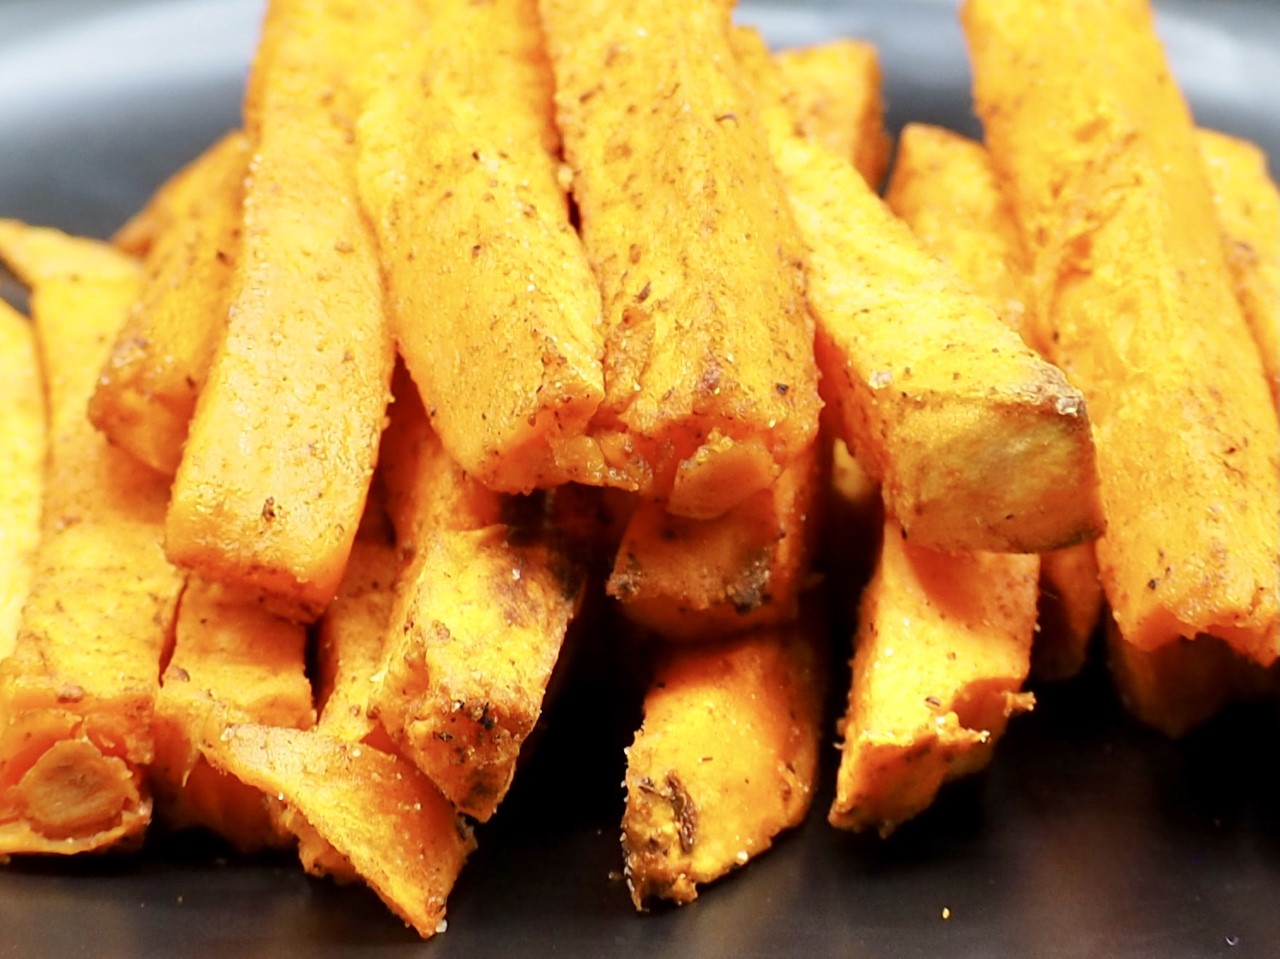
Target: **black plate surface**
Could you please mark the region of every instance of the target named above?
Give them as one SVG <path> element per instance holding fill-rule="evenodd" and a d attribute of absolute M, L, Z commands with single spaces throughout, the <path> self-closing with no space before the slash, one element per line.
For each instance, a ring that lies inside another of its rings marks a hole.
<path fill-rule="evenodd" d="M 901 957 L 975 956 L 1280 957 L 1280 715 L 1274 705 L 1236 709 L 1176 746 L 1126 720 L 1098 672 L 1063 687 L 1042 690 L 1036 713 L 1014 723 L 989 772 L 947 790 L 933 809 L 884 843 L 837 834 L 822 821 L 833 771 L 807 825 L 745 871 L 712 887 L 691 907 L 637 918 L 618 879 L 621 747 L 636 713 L 626 694 L 605 684 L 570 684 L 538 752 L 497 819 L 480 832 L 480 846 L 450 901 L 450 930 L 430 944 L 419 943 L 370 893 L 306 879 L 291 859 L 241 861 L 198 839 L 154 845 L 138 858 L 15 864 L 0 872 L 0 957 L 436 956 Z M 170 171 L 235 122 L 244 74 L 261 4 L 244 0 L 101 1 L 0 0 L 0 213 L 105 237 Z M 850 33 L 880 44 L 893 126 L 918 118 L 974 133 L 963 44 L 951 2 L 850 0 L 844 4 L 747 3 L 741 19 L 762 24 L 778 45 Z M 1256 139 L 1280 157 L 1280 6 L 1272 2 L 1205 2 L 1162 3 L 1159 26 L 1200 122 Z"/>

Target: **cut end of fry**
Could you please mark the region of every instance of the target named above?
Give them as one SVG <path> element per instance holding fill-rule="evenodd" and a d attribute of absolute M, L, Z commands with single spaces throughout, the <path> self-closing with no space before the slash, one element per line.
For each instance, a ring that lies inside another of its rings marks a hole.
<path fill-rule="evenodd" d="M 578 610 L 583 582 L 564 557 L 542 543 L 512 543 L 510 528 L 495 526 L 472 531 L 439 531 L 425 543 L 401 580 L 373 705 L 382 724 L 395 743 L 460 810 L 484 822 L 492 816 L 509 787 L 522 745 L 533 729 L 570 620 Z"/>
<path fill-rule="evenodd" d="M 819 653 L 821 624 L 810 620 L 760 630 L 716 643 L 665 650 L 645 700 L 645 722 L 629 749 L 622 840 L 629 889 L 637 910 L 654 898 L 683 904 L 697 897 L 697 887 L 741 866 L 770 847 L 777 834 L 800 823 L 809 808 L 815 783 L 820 720 L 825 684 Z"/>
<path fill-rule="evenodd" d="M 930 805 L 944 782 L 985 766 L 1011 715 L 1032 708 L 1034 697 L 1020 690 L 1028 674 L 1036 611 L 1038 557 L 985 553 L 950 554 L 919 548 L 904 540 L 900 526 L 886 522 L 877 571 L 862 600 L 843 737 L 836 795 L 828 817 L 832 825 L 849 830 L 877 829 L 883 837 Z"/>
<path fill-rule="evenodd" d="M 912 540 L 938 549 L 1041 553 L 1096 539 L 1106 526 L 1097 492 L 1097 472 L 1090 426 L 1083 400 L 1055 368 L 1045 366 L 1041 380 L 1028 382 L 1004 397 L 993 390 L 972 402 L 930 402 L 921 395 L 915 408 L 904 410 L 892 427 L 896 446 L 930 451 L 929 457 L 901 457 L 887 464 L 881 481 L 885 504 Z M 991 434 L 992 417 L 1002 423 L 999 435 Z"/>
<path fill-rule="evenodd" d="M 642 503 L 631 513 L 606 589 L 622 603 L 625 614 L 633 621 L 668 638 L 705 639 L 796 617 L 818 526 L 826 475 L 824 452 L 816 444 L 787 467 L 775 483 L 713 520 L 694 520 L 670 515 L 660 504 Z"/>
<path fill-rule="evenodd" d="M 139 846 L 150 820 L 152 806 L 137 766 L 97 739 L 107 730 L 71 714 L 47 709 L 12 718 L 0 738 L 0 855 L 32 853 L 66 855 L 109 848 L 127 848 Z"/>
<path fill-rule="evenodd" d="M 556 114 L 580 214 L 582 239 L 602 293 L 605 332 L 603 401 L 590 430 L 609 466 L 640 494 L 664 502 L 670 513 L 697 519 L 711 519 L 767 486 L 815 437 L 819 404 L 812 350 L 813 325 L 804 299 L 801 246 L 752 101 L 741 86 L 729 47 L 730 9 L 721 3 L 679 8 L 634 3 L 545 1 L 539 6 L 556 81 Z"/>
<path fill-rule="evenodd" d="M 465 861 L 475 845 L 470 829 L 433 785 L 408 762 L 365 745 L 340 742 L 322 734 L 248 724 L 230 726 L 201 748 L 211 763 L 290 808 L 364 879 L 387 905 L 426 939 L 443 930 L 446 900 Z"/>
<path fill-rule="evenodd" d="M 1276 688 L 1276 678 L 1256 663 L 1242 657 L 1226 642 L 1211 636 L 1180 639 L 1150 651 L 1142 650 L 1124 640 L 1113 622 L 1108 622 L 1107 637 L 1108 662 L 1116 689 L 1126 710 L 1139 721 L 1177 740 L 1213 717 L 1228 704 L 1260 698 Z"/>
<path fill-rule="evenodd" d="M 843 159 L 797 134 L 782 83 L 757 34 L 739 30 L 734 36 L 737 58 L 761 105 L 775 163 L 782 174 L 807 253 L 808 293 L 818 323 L 817 352 L 825 399 L 837 408 L 841 434 L 867 470 L 884 482 L 886 504 L 916 541 L 941 548 L 1040 551 L 1095 537 L 1102 526 L 1097 497 L 1088 493 L 1097 484 L 1093 448 L 1083 398 L 1056 369 L 1038 357 L 1001 321 L 995 310 L 928 252 Z M 1039 509 L 1040 499 L 1052 493 L 1053 512 Z"/>

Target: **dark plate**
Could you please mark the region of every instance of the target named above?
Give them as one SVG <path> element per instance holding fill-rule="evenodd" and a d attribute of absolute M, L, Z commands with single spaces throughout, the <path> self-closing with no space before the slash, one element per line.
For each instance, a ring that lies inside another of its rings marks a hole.
<path fill-rule="evenodd" d="M 634 702 L 606 684 L 571 684 L 532 763 L 496 820 L 480 832 L 480 846 L 450 901 L 450 931 L 423 945 L 364 890 L 308 880 L 290 859 L 242 861 L 199 839 L 155 844 L 140 857 L 15 864 L 0 872 L 0 955 L 73 957 L 350 955 L 778 957 L 1097 956 L 1139 957 L 1280 956 L 1280 718 L 1274 705 L 1236 709 L 1177 746 L 1126 721 L 1097 671 L 1064 687 L 1042 690 L 1035 714 L 1014 722 L 988 773 L 947 789 L 934 808 L 884 843 L 837 834 L 823 822 L 833 769 L 807 825 L 738 875 L 707 889 L 696 905 L 638 918 L 618 880 L 621 750 L 635 717 Z M 224 0 L 169 2 L 0 2 L 0 213 L 105 236 L 175 167 L 236 121 L 239 93 L 256 30 L 259 3 Z M 974 132 L 963 46 L 951 3 L 882 1 L 841 4 L 748 4 L 742 18 L 762 23 L 779 45 L 850 33 L 870 37 L 881 47 L 893 125 L 919 118 Z M 1280 92 L 1280 10 L 1275 3 L 1207 2 L 1162 4 L 1161 28 L 1200 122 L 1252 137 L 1280 157 L 1277 97 Z"/>

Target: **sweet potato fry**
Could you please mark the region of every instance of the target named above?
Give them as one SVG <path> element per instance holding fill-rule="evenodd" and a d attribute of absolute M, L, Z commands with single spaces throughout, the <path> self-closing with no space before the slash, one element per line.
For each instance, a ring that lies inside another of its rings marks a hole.
<path fill-rule="evenodd" d="M 235 262 L 239 254 L 242 196 L 250 148 L 246 136 L 235 132 L 222 141 L 191 171 L 192 182 L 184 186 L 181 206 L 174 206 L 163 226 L 156 231 L 145 260 L 145 280 L 139 300 L 119 333 L 89 405 L 89 418 L 111 441 L 168 476 L 177 469 L 194 407 L 225 325 Z"/>
<path fill-rule="evenodd" d="M 439 529 L 477 529 L 501 523 L 508 499 L 472 479 L 448 454 L 436 433 L 432 430 L 417 391 L 403 366 L 397 368 L 393 380 L 394 399 L 382 443 L 379 470 L 386 493 L 386 503 L 398 547 L 406 554 L 415 554 L 420 543 Z"/>
<path fill-rule="evenodd" d="M 242 130 L 232 130 L 222 136 L 196 158 L 169 177 L 138 212 L 121 226 L 112 239 L 113 244 L 125 253 L 141 258 L 147 257 L 156 238 L 170 229 L 174 221 L 183 217 L 222 177 L 228 156 L 241 153 L 247 143 Z"/>
<path fill-rule="evenodd" d="M 728 42 L 730 9 L 720 2 L 679 8 L 654 0 L 544 0 L 540 5 L 556 81 L 556 109 L 580 214 L 583 239 L 603 294 L 605 323 L 605 397 L 591 427 L 609 466 L 622 472 L 642 494 L 661 500 L 674 515 L 710 519 L 766 487 L 814 439 L 819 405 L 812 345 L 813 327 L 804 297 L 800 242 L 751 99 L 739 88 Z"/>
<path fill-rule="evenodd" d="M 337 594 L 318 624 L 316 651 L 316 693 L 320 708 L 318 730 L 328 737 L 346 743 L 363 743 L 388 754 L 396 751 L 387 733 L 375 718 L 372 701 L 384 653 L 394 601 L 396 581 L 405 563 L 400 550 L 388 543 L 385 537 L 369 533 L 369 512 L 353 547 L 351 557 Z M 308 874 L 330 877 L 341 883 L 360 879 L 347 859 L 303 819 L 287 810 L 275 820 L 297 837 L 299 859 Z"/>
<path fill-rule="evenodd" d="M 766 627 L 718 642 L 663 649 L 645 699 L 643 725 L 627 752 L 626 799 L 622 838 L 628 884 L 637 910 L 656 897 L 684 904 L 696 898 L 698 885 L 714 880 L 768 849 L 776 835 L 799 824 L 808 810 L 816 780 L 825 679 L 821 653 L 827 626 L 817 616 Z"/>
<path fill-rule="evenodd" d="M 719 517 L 703 520 L 672 516 L 658 503 L 642 502 L 629 520 L 607 586 L 609 594 L 620 600 L 628 618 L 668 639 L 704 639 L 795 617 L 814 545 L 826 482 L 822 449 L 816 443 L 792 462 L 769 488 L 762 490 Z"/>
<path fill-rule="evenodd" d="M 244 852 L 287 844 L 288 836 L 278 829 L 259 791 L 211 768 L 200 754 L 200 745 L 208 735 L 217 735 L 228 722 L 253 722 L 293 728 L 309 728 L 314 722 L 311 687 L 304 671 L 306 628 L 269 615 L 255 602 L 237 596 L 224 587 L 192 578 L 187 583 L 178 604 L 173 654 L 162 678 L 154 716 L 155 758 L 148 775 L 155 795 L 156 817 L 173 828 L 207 827 Z"/>
<path fill-rule="evenodd" d="M 536 508 L 526 524 L 518 515 L 520 504 L 483 489 L 450 460 L 433 434 L 414 393 L 396 398 L 382 460 L 398 542 L 414 551 L 412 561 L 400 578 L 374 701 L 377 717 L 399 750 L 413 761 L 460 810 L 482 821 L 491 816 L 509 787 L 520 748 L 534 727 L 569 624 L 581 601 L 584 575 L 578 563 L 551 539 Z"/>
<path fill-rule="evenodd" d="M 107 245 L 0 220 L 0 256 L 32 290 L 33 315 L 49 405 L 49 448 L 43 517 L 31 588 L 12 655 L 0 665 L 0 853 L 73 853 L 139 840 L 152 812 L 142 773 L 153 754 L 151 722 L 159 668 L 181 580 L 165 559 L 161 544 L 166 487 L 162 479 L 127 454 L 110 447 L 83 414 L 110 341 L 137 295 L 140 275 L 137 263 Z"/>
<path fill-rule="evenodd" d="M 360 4 L 344 0 L 275 0 L 269 8 L 246 99 L 246 128 L 254 147 L 244 201 L 242 256 L 225 335 L 197 405 L 166 520 L 166 546 L 171 560 L 213 580 L 262 594 L 276 612 L 302 619 L 316 618 L 337 590 L 365 503 L 388 399 L 393 352 L 383 313 L 380 278 L 373 237 L 356 201 L 354 125 L 358 109 L 345 78 L 362 58 L 348 36 L 361 14 Z"/>
<path fill-rule="evenodd" d="M 395 547 L 374 540 L 357 538 L 347 570 L 337 595 L 318 624 L 316 653 L 317 673 L 317 699 L 321 703 L 319 729 L 327 735 L 346 742 L 371 742 L 376 745 L 380 728 L 370 712 L 376 674 L 380 668 L 393 607 L 395 582 L 403 565 L 400 553 Z"/>
<path fill-rule="evenodd" d="M 1205 165 L 1219 225 L 1223 234 L 1227 264 L 1233 280 L 1237 298 L 1260 352 L 1274 403 L 1280 404 L 1280 300 L 1280 194 L 1267 169 L 1267 157 L 1255 144 L 1219 133 L 1202 129 L 1197 131 L 1197 144 Z"/>
<path fill-rule="evenodd" d="M 902 130 L 894 171 L 885 197 L 891 209 L 910 226 L 929 250 L 952 266 L 975 290 L 992 302 L 1005 322 L 1043 355 L 1046 346 L 1034 340 L 1038 326 L 1031 317 L 1030 257 L 985 148 L 967 138 L 936 127 L 913 124 Z M 1033 673 L 1041 679 L 1063 680 L 1077 674 L 1083 666 L 1102 610 L 1102 592 L 1092 543 L 1085 543 L 1044 554 L 1041 559 L 1038 633 L 1033 650 Z"/>
<path fill-rule="evenodd" d="M 914 541 L 943 548 L 1039 552 L 1087 539 L 1101 530 L 1092 442 L 1083 400 L 1057 369 L 1037 357 L 998 317 L 993 309 L 924 249 L 905 224 L 895 218 L 845 159 L 796 133 L 780 79 L 758 36 L 742 29 L 735 34 L 738 62 L 761 107 L 776 164 L 783 175 L 808 253 L 809 298 L 818 319 L 817 346 L 825 396 L 838 410 L 841 434 L 865 469 L 881 482 L 886 505 Z"/>
<path fill-rule="evenodd" d="M 559 139 L 552 121 L 552 77 L 542 40 L 535 0 L 500 0 L 482 4 L 383 0 L 379 12 L 404 21 L 411 40 L 387 47 L 373 59 L 375 83 L 358 126 L 360 194 L 377 232 L 390 294 L 392 330 L 444 446 L 467 472 L 491 488 L 520 493 L 573 480 L 596 483 L 611 481 L 597 444 L 584 434 L 604 395 L 604 335 L 600 294 L 580 239 L 571 225 L 565 188 L 559 181 Z"/>
<path fill-rule="evenodd" d="M 884 110 L 878 54 L 874 46 L 867 42 L 853 39 L 841 39 L 810 47 L 785 49 L 773 55 L 790 95 L 788 105 L 805 135 L 818 140 L 835 153 L 850 160 L 872 189 L 879 189 L 888 168 L 891 142 L 884 124 Z"/>
<path fill-rule="evenodd" d="M 1064 4 L 970 0 L 962 12 L 975 72 L 975 93 L 992 158 L 1009 191 L 1034 258 L 1036 314 L 1055 359 L 1087 396 L 1094 425 L 1107 534 L 1096 546 L 1100 572 L 1109 603 L 1124 637 L 1143 651 L 1204 632 L 1219 637 L 1264 666 L 1280 656 L 1280 588 L 1276 573 L 1280 539 L 1280 432 L 1257 348 L 1231 289 L 1219 227 L 1188 110 L 1172 78 L 1144 0 L 1085 0 Z"/>
<path fill-rule="evenodd" d="M 1215 715 L 1228 703 L 1260 698 L 1275 689 L 1275 677 L 1256 663 L 1242 657 L 1230 646 L 1213 636 L 1200 636 L 1193 639 L 1179 639 L 1150 651 L 1142 650 L 1125 640 L 1111 621 L 1107 633 L 1107 650 L 1111 675 L 1125 709 L 1137 719 L 1173 738 L 1179 738 Z"/>
<path fill-rule="evenodd" d="M 203 747 L 204 754 L 214 766 L 282 803 L 334 849 L 392 910 L 425 938 L 443 931 L 446 899 L 474 843 L 471 831 L 436 788 L 407 761 L 366 746 L 337 740 L 318 732 L 245 724 L 230 726 Z"/>
<path fill-rule="evenodd" d="M 946 554 L 907 543 L 899 526 L 890 519 L 885 526 L 877 571 L 863 595 L 854 653 L 848 708 L 839 731 L 843 738 L 836 796 L 828 817 L 833 826 L 853 830 L 876 828 L 883 837 L 930 805 L 942 783 L 984 767 L 1010 716 L 1033 706 L 1032 694 L 1019 692 L 1028 674 L 1035 622 L 1037 557 L 990 553 Z"/>
<path fill-rule="evenodd" d="M 12 651 L 20 623 L 22 608 L 31 589 L 35 555 L 40 536 L 40 522 L 44 491 L 47 430 L 44 390 L 38 362 L 34 329 L 29 321 L 0 299 L 0 407 L 4 412 L 0 422 L 0 461 L 6 464 L 7 475 L 0 487 L 0 662 Z"/>
<path fill-rule="evenodd" d="M 1280 221 L 1275 186 L 1267 175 L 1265 158 L 1253 144 L 1201 128 L 1195 136 L 1205 164 L 1237 296 L 1260 349 L 1274 398 L 1276 394 L 1276 316 L 1280 303 L 1280 248 Z M 1223 642 L 1208 636 L 1180 640 L 1145 653 L 1122 641 L 1113 623 L 1107 638 L 1112 677 L 1126 709 L 1139 720 L 1176 739 L 1213 716 L 1229 702 L 1260 696 L 1267 682 L 1259 667 L 1239 658 Z"/>
<path fill-rule="evenodd" d="M 906 223 L 928 250 L 948 263 L 962 280 L 994 305 L 999 316 L 1033 348 L 1045 352 L 1032 338 L 1037 329 L 1028 314 L 1030 295 L 1030 258 L 1019 232 L 1018 224 L 983 145 L 940 127 L 912 123 L 903 129 L 885 199 L 891 210 Z"/>

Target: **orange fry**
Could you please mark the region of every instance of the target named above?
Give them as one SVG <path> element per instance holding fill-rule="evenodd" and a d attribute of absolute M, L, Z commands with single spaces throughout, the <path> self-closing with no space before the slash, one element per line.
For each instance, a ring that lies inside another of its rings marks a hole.
<path fill-rule="evenodd" d="M 125 453 L 110 447 L 88 422 L 84 410 L 109 344 L 138 293 L 140 275 L 137 263 L 109 246 L 10 221 L 0 221 L 0 255 L 31 288 L 36 334 L 49 400 L 49 454 L 41 537 L 35 558 L 33 582 L 12 655 L 0 665 L 0 853 L 74 853 L 139 840 L 152 814 L 143 774 L 154 753 L 151 725 L 159 666 L 181 580 L 164 557 L 161 544 L 166 485 L 157 475 Z"/>
<path fill-rule="evenodd" d="M 1222 638 L 1243 655 L 1266 666 L 1280 656 L 1280 524 L 1280 430 L 1258 351 L 1232 290 L 1217 218 L 1189 112 L 1171 76 L 1145 0 L 1081 0 L 1068 4 L 970 0 L 962 13 L 974 66 L 975 94 L 992 158 L 1011 196 L 1034 259 L 1036 314 L 1053 357 L 1087 396 L 1093 421 L 1107 534 L 1097 544 L 1098 565 L 1111 610 L 1125 639 L 1143 651 L 1204 632 Z"/>
<path fill-rule="evenodd" d="M 251 722 L 308 729 L 314 722 L 310 684 L 304 672 L 305 628 L 278 618 L 222 587 L 193 578 L 186 583 L 177 609 L 174 649 L 157 697 L 154 726 L 157 753 L 148 773 L 155 795 L 157 818 L 173 828 L 203 827 L 213 831 L 244 852 L 285 844 L 287 838 L 278 828 L 260 794 L 234 778 L 213 770 L 201 756 L 200 745 L 211 729 L 214 736 L 229 722 Z"/>
<path fill-rule="evenodd" d="M 1206 170 L 1225 247 L 1226 259 L 1243 313 L 1261 353 L 1264 368 L 1274 401 L 1280 406 L 1280 288 L 1280 194 L 1267 169 L 1267 157 L 1255 144 L 1203 129 L 1197 131 L 1197 142 Z"/>
<path fill-rule="evenodd" d="M 778 834 L 801 823 L 809 808 L 816 782 L 825 678 L 820 655 L 826 624 L 815 618 L 767 627 L 717 642 L 663 650 L 644 701 L 644 724 L 627 751 L 626 798 L 622 838 L 629 887 L 637 910 L 656 897 L 684 904 L 696 898 L 698 885 L 714 880 L 767 850 Z"/>
<path fill-rule="evenodd" d="M 891 141 L 884 124 L 884 111 L 878 55 L 874 45 L 856 39 L 841 39 L 805 48 L 791 48 L 775 53 L 774 58 L 791 95 L 788 105 L 806 135 L 820 141 L 835 153 L 848 159 L 873 189 L 879 189 L 889 165 Z"/>
<path fill-rule="evenodd" d="M 992 303 L 1006 323 L 1044 355 L 1044 345 L 1035 341 L 1037 326 L 1030 312 L 1030 258 L 985 148 L 957 134 L 935 127 L 913 124 L 903 130 L 886 200 L 895 213 L 904 219 L 924 244 Z M 1038 633 L 1033 651 L 1033 670 L 1040 679 L 1066 679 L 1081 671 L 1102 610 L 1102 592 L 1093 545 L 1086 543 L 1043 554 L 1041 559 Z"/>
<path fill-rule="evenodd" d="M 393 352 L 382 309 L 381 283 L 372 234 L 356 200 L 354 125 L 359 110 L 345 77 L 360 59 L 348 36 L 363 13 L 355 0 L 274 0 L 269 7 L 245 102 L 246 128 L 255 147 L 245 192 L 242 255 L 226 333 L 197 406 L 183 458 L 175 479 L 166 527 L 166 549 L 174 562 L 244 591 L 261 593 L 275 610 L 295 618 L 315 619 L 335 594 L 364 508 L 387 403 Z"/>
<path fill-rule="evenodd" d="M 347 570 L 337 595 L 318 624 L 316 653 L 317 667 L 317 698 L 320 704 L 319 729 L 327 735 L 346 742 L 375 742 L 380 728 L 370 713 L 376 676 L 382 660 L 393 607 L 395 582 L 404 564 L 398 549 L 381 542 L 357 537 Z"/>
<path fill-rule="evenodd" d="M 443 931 L 446 899 L 474 843 L 471 830 L 433 785 L 407 761 L 368 746 L 338 741 L 319 732 L 246 724 L 230 726 L 203 747 L 204 756 L 216 767 L 280 802 L 294 817 L 301 832 L 313 832 L 331 846 L 339 861 L 339 875 L 359 875 L 394 912 L 425 938 Z"/>
<path fill-rule="evenodd" d="M 739 87 L 729 43 L 729 4 L 675 6 L 656 0 L 543 0 L 540 7 L 556 81 L 556 110 L 580 215 L 583 240 L 604 297 L 605 397 L 591 427 L 607 462 L 644 495 L 663 501 L 671 514 L 706 519 L 721 514 L 769 485 L 814 439 L 819 404 L 812 332 L 800 268 L 803 252 L 752 101 Z"/>
<path fill-rule="evenodd" d="M 208 192 L 212 183 L 219 180 L 228 155 L 242 153 L 246 142 L 244 131 L 234 130 L 225 134 L 197 157 L 169 177 L 151 197 L 142 209 L 121 226 L 112 239 L 113 244 L 126 253 L 145 259 L 158 236 L 170 230 L 175 220 L 179 219 Z"/>
<path fill-rule="evenodd" d="M 21 614 L 32 584 L 35 554 L 40 537 L 40 521 L 44 495 L 47 428 L 43 383 L 39 367 L 34 326 L 0 299 L 0 410 L 0 462 L 4 462 L 9 473 L 0 485 L 0 662 L 12 651 L 20 623 Z"/>
<path fill-rule="evenodd" d="M 792 462 L 769 488 L 762 490 L 717 518 L 701 520 L 672 516 L 660 504 L 641 502 L 627 524 L 607 586 L 609 594 L 620 600 L 627 617 L 666 638 L 703 639 L 793 618 L 797 614 L 812 555 L 826 476 L 822 459 L 825 451 L 816 443 Z"/>
<path fill-rule="evenodd" d="M 570 223 L 566 190 L 559 180 L 559 138 L 552 121 L 552 81 L 534 0 L 497 0 L 483 4 L 381 0 L 379 14 L 402 22 L 411 41 L 389 45 L 373 58 L 373 84 L 358 128 L 360 192 L 377 232 L 389 288 L 393 332 L 445 448 L 467 472 L 489 487 L 517 493 L 574 480 L 599 484 L 611 480 L 597 445 L 583 434 L 604 395 L 603 355 L 604 341 L 599 290 L 579 238 Z"/>
<path fill-rule="evenodd" d="M 1011 715 L 1032 707 L 1033 696 L 1019 691 L 1028 674 L 1035 622 L 1037 557 L 989 553 L 945 554 L 909 544 L 896 522 L 886 522 L 877 571 L 863 595 L 856 638 L 847 712 L 841 724 L 842 746 L 836 796 L 828 816 L 833 825 L 852 830 L 875 828 L 883 836 L 930 805 L 942 783 L 985 766 Z"/>
<path fill-rule="evenodd" d="M 1229 703 L 1257 699 L 1276 690 L 1276 676 L 1253 662 L 1242 657 L 1223 641 L 1211 636 L 1177 640 L 1149 651 L 1140 649 L 1123 639 L 1113 622 L 1108 624 L 1106 645 L 1112 678 L 1125 709 L 1137 719 L 1173 738 L 1179 738 L 1214 716 Z"/>
<path fill-rule="evenodd" d="M 215 351 L 225 328 L 228 303 L 240 242 L 242 197 L 250 146 L 243 133 L 229 135 L 198 162 L 169 214 L 157 229 L 145 258 L 145 279 L 140 296 L 117 338 L 89 405 L 89 418 L 110 440 L 166 475 L 172 475 L 178 466 L 189 423 Z"/>
<path fill-rule="evenodd" d="M 491 817 L 509 788 L 520 752 L 535 724 L 570 621 L 576 614 L 584 591 L 581 564 L 550 537 L 537 506 L 485 490 L 446 456 L 412 390 L 398 391 L 382 459 L 390 509 L 400 547 L 413 553 L 400 578 L 373 702 L 378 719 L 399 750 L 422 770 L 461 811 L 482 821 Z"/>
<path fill-rule="evenodd" d="M 1088 539 L 1100 530 L 1093 451 L 1083 400 L 1056 369 L 1039 358 L 1003 325 L 993 309 L 943 266 L 885 206 L 846 160 L 798 134 L 778 74 L 757 35 L 740 29 L 734 39 L 744 79 L 760 103 L 776 164 L 783 176 L 808 252 L 809 298 L 818 319 L 818 358 L 824 370 L 823 391 L 836 410 L 840 433 L 865 469 L 882 484 L 886 507 L 915 541 L 943 548 L 1038 552 Z"/>

